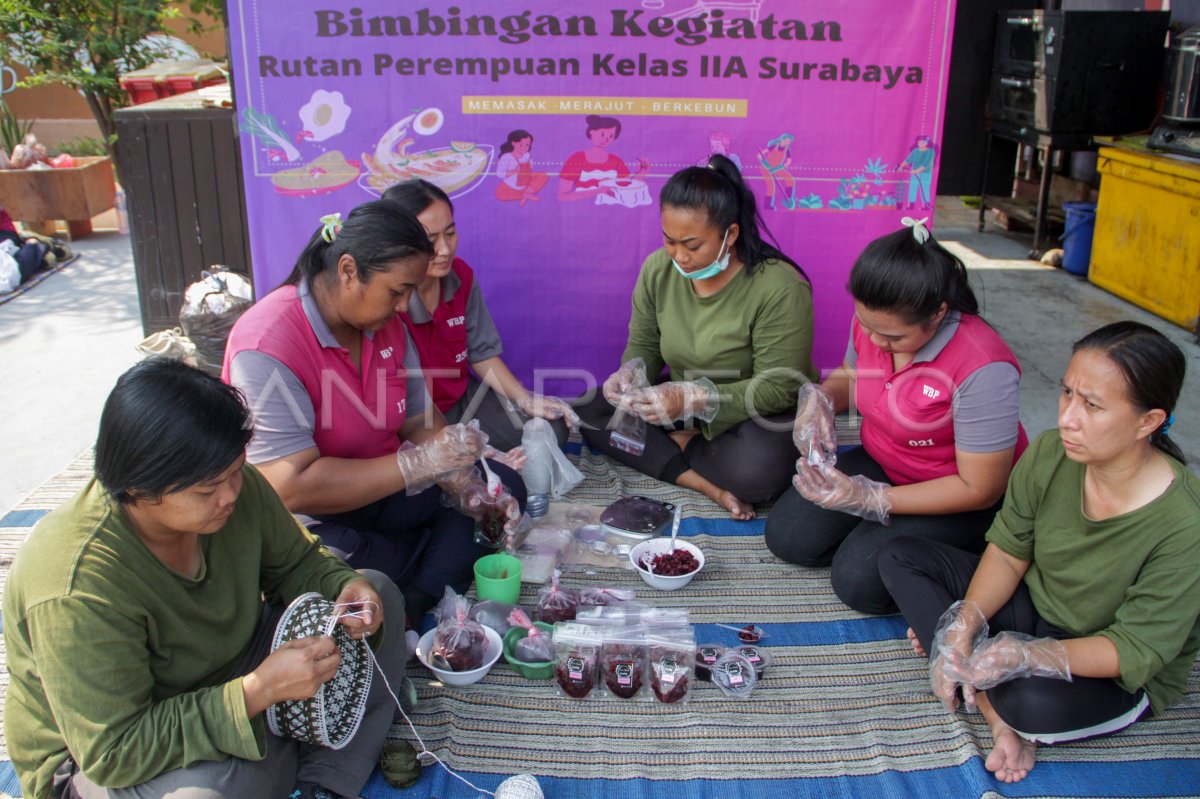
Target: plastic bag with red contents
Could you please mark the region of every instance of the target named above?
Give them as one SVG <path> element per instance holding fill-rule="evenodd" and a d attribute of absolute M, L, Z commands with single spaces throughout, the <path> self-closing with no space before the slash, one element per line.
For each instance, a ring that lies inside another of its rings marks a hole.
<path fill-rule="evenodd" d="M 537 620 L 550 624 L 574 620 L 580 603 L 580 596 L 577 590 L 559 586 L 560 571 L 555 569 L 552 576 L 551 585 L 539 590 L 539 596 L 535 614 Z"/>
<path fill-rule="evenodd" d="M 555 678 L 560 691 L 565 696 L 582 700 L 590 694 L 596 683 L 598 652 L 602 638 L 600 630 L 587 625 L 565 622 L 555 625 L 553 636 L 556 658 Z"/>
<path fill-rule="evenodd" d="M 605 631 L 600 657 L 599 666 L 604 686 L 608 694 L 616 698 L 629 699 L 636 697 L 644 685 L 647 657 L 645 637 L 640 627 L 617 627 Z"/>
<path fill-rule="evenodd" d="M 454 672 L 470 671 L 480 667 L 483 663 L 487 642 L 487 635 L 482 625 L 468 618 L 471 603 L 463 597 L 457 595 L 448 607 L 438 606 L 444 615 L 438 625 L 431 648 L 432 655 L 439 655 L 447 661 Z M 446 599 L 441 605 L 447 605 Z"/>
<path fill-rule="evenodd" d="M 665 704 L 686 704 L 691 695 L 696 649 L 694 630 L 691 626 L 656 630 L 647 636 L 649 682 L 652 693 L 657 700 Z"/>
<path fill-rule="evenodd" d="M 536 626 L 530 618 L 520 609 L 514 609 L 508 617 L 508 622 L 513 626 L 518 626 L 527 630 L 527 635 L 514 644 L 514 654 L 517 659 L 525 663 L 546 663 L 555 660 L 555 651 L 552 636 Z"/>

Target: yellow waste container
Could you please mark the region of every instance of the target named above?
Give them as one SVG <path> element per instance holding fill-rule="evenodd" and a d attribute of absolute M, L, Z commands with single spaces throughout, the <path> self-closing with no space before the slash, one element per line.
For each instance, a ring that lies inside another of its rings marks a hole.
<path fill-rule="evenodd" d="M 1089 275 L 1089 281 L 1184 328 L 1196 331 L 1200 314 L 1200 163 L 1174 157 L 1105 146 L 1099 150 L 1098 170 L 1102 174 Z"/>

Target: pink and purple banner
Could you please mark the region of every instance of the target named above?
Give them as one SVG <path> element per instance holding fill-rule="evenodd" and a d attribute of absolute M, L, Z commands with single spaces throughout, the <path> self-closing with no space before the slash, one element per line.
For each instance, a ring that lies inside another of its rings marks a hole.
<path fill-rule="evenodd" d="M 841 363 L 853 306 L 843 287 L 854 259 L 868 240 L 898 227 L 902 217 L 932 215 L 954 11 L 951 0 L 590 0 L 521 0 L 329 3 L 325 0 L 228 0 L 229 28 L 256 290 L 261 297 L 284 279 L 321 216 L 374 198 L 394 182 L 420 176 L 446 189 L 454 201 L 462 257 L 473 266 L 505 344 L 505 360 L 532 388 L 536 375 L 553 392 L 575 396 L 615 369 L 626 338 L 632 290 L 643 258 L 662 244 L 656 196 L 669 175 L 721 151 L 740 164 L 773 236 L 813 279 L 816 311 L 815 359 L 826 370 Z"/>

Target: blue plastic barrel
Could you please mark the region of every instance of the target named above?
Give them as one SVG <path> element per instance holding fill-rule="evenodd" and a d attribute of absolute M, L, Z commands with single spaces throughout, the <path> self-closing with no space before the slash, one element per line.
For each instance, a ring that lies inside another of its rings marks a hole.
<path fill-rule="evenodd" d="M 1064 202 L 1063 207 L 1065 214 L 1065 227 L 1061 239 L 1063 243 L 1063 258 L 1062 265 L 1065 270 L 1073 274 L 1086 277 L 1088 273 L 1095 225 L 1096 202 Z"/>

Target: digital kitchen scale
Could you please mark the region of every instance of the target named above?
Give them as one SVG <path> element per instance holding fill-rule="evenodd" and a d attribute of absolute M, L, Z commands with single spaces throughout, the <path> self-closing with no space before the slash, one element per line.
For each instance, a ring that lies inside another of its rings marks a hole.
<path fill-rule="evenodd" d="M 632 496 L 613 503 L 604 510 L 600 517 L 601 526 L 607 532 L 626 539 L 640 541 L 662 535 L 669 531 L 676 507 L 670 503 L 658 501 L 642 496 Z"/>

